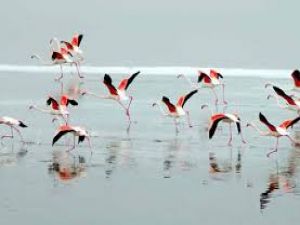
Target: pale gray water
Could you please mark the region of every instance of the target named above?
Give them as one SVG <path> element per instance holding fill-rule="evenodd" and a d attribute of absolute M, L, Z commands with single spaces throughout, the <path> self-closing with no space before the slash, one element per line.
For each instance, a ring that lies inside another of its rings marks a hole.
<path fill-rule="evenodd" d="M 0 96 L 1 115 L 8 115 L 24 120 L 30 127 L 22 130 L 26 140 L 34 143 L 21 146 L 16 137 L 14 141 L 6 140 L 1 148 L 0 165 L 0 224 L 7 224 L 137 224 L 274 224 L 298 224 L 300 202 L 299 195 L 299 149 L 294 149 L 286 139 L 280 139 L 280 151 L 267 158 L 266 153 L 270 151 L 275 141 L 271 138 L 261 137 L 251 129 L 242 129 L 249 143 L 244 146 L 235 134 L 232 147 L 227 147 L 228 129 L 224 124 L 222 130 L 218 130 L 213 140 L 208 142 L 206 128 L 209 111 L 200 111 L 200 105 L 208 102 L 211 97 L 209 90 L 202 90 L 185 105 L 190 110 L 194 127 L 191 129 L 184 125 L 180 126 L 180 133 L 176 136 L 172 120 L 161 117 L 157 109 L 153 109 L 151 104 L 164 94 L 174 101 L 180 95 L 189 92 L 189 86 L 175 76 L 153 76 L 142 73 L 132 84 L 128 91 L 135 97 L 132 107 L 132 117 L 136 122 L 131 127 L 130 134 L 126 133 L 127 123 L 122 109 L 114 102 L 85 97 L 80 99 L 78 108 L 72 109 L 72 124 L 86 126 L 98 137 L 92 137 L 93 153 L 92 158 L 85 142 L 70 154 L 64 153 L 64 146 L 58 145 L 52 148 L 51 142 L 56 126 L 52 124 L 50 116 L 28 110 L 28 105 L 34 102 L 44 107 L 47 94 L 58 92 L 60 85 L 53 81 L 54 74 L 1 73 Z M 260 110 L 274 123 L 294 117 L 295 113 L 287 112 L 278 108 L 273 100 L 266 100 L 267 94 L 273 91 L 264 89 L 265 78 L 227 78 L 224 73 L 229 104 L 225 112 L 239 112 L 244 124 L 257 118 Z M 63 181 L 56 172 L 49 170 L 54 160 L 67 168 L 76 167 L 77 177 Z M 94 91 L 105 93 L 106 89 L 101 81 L 103 75 L 87 75 L 83 87 Z M 269 203 L 265 204 L 265 209 L 261 210 L 260 195 L 268 189 L 270 177 L 279 179 L 280 188 L 269 195 Z M 209 154 L 215 154 L 218 165 L 224 172 L 210 173 Z M 289 79 L 275 79 L 271 81 L 287 89 L 292 85 Z M 114 83 L 118 83 L 122 76 L 113 76 Z M 1 135 L 9 130 L 1 125 Z M 79 155 L 86 160 L 79 165 L 78 159 Z M 67 75 L 64 83 L 66 84 L 71 75 Z M 299 126 L 295 126 L 294 131 L 299 130 Z M 286 183 L 291 184 L 288 189 Z M 240 153 L 241 159 L 237 160 Z"/>

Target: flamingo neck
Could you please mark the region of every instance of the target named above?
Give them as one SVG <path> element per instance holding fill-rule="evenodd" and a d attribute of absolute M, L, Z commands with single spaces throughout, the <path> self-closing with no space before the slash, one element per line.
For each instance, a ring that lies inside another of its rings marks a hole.
<path fill-rule="evenodd" d="M 249 123 L 249 125 L 255 129 L 261 136 L 269 136 L 270 134 L 270 132 L 266 131 L 262 131 L 257 125 L 253 123 Z"/>

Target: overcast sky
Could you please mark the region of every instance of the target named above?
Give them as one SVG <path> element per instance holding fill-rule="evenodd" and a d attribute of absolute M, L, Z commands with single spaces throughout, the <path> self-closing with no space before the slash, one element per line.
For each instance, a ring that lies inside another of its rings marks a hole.
<path fill-rule="evenodd" d="M 86 58 L 86 64 L 101 66 L 198 66 L 258 68 L 274 68 L 289 69 L 300 67 L 300 55 L 299 1 L 259 0 L 244 1 L 240 0 L 195 0 L 191 1 L 159 0 L 144 1 L 140 0 L 106 0 L 74 1 L 51 0 L 46 1 L 38 0 L 11 0 L 2 3 L 0 8 L 1 41 L 0 63 L 34 64 L 29 58 L 32 53 L 39 53 L 46 56 L 49 52 L 48 44 L 51 37 L 55 36 L 61 39 L 70 39 L 73 33 L 81 32 L 85 35 L 82 44 Z"/>

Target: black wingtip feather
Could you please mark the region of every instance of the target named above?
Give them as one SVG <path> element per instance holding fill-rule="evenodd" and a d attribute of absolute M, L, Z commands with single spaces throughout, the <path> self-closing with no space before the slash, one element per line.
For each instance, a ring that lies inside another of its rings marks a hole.
<path fill-rule="evenodd" d="M 25 125 L 22 121 L 19 121 L 19 126 L 25 128 L 29 126 Z"/>

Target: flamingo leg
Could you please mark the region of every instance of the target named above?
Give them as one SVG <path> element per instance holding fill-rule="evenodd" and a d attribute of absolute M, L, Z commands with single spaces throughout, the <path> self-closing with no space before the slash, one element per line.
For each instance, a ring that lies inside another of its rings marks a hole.
<path fill-rule="evenodd" d="M 213 89 L 215 88 L 211 88 L 213 94 L 215 98 L 215 105 L 219 104 L 218 103 L 218 97 L 215 90 Z"/>
<path fill-rule="evenodd" d="M 188 124 L 191 129 L 193 127 L 191 123 L 190 116 L 190 115 L 189 111 L 186 111 L 187 119 Z"/>
<path fill-rule="evenodd" d="M 175 130 L 176 134 L 180 133 L 179 132 L 178 126 L 178 122 L 176 118 L 174 118 Z"/>
<path fill-rule="evenodd" d="M 122 107 L 125 111 L 126 112 L 126 116 L 127 116 L 130 123 L 131 123 L 131 119 L 130 114 L 128 108 L 126 108 L 126 106 L 119 100 L 116 101 L 122 106 Z"/>
<path fill-rule="evenodd" d="M 229 137 L 228 145 L 231 146 L 232 138 L 233 134 L 232 136 L 232 127 L 230 122 L 229 124 L 230 138 Z"/>
<path fill-rule="evenodd" d="M 241 139 L 244 144 L 246 144 L 247 143 L 245 139 L 244 138 L 242 131 L 241 129 L 240 133 Z"/>
<path fill-rule="evenodd" d="M 24 140 L 22 135 L 19 129 L 13 126 L 10 127 L 15 130 L 16 130 L 19 135 L 21 139 L 21 143 L 22 141 L 24 144 Z"/>
<path fill-rule="evenodd" d="M 277 152 L 278 148 L 279 140 L 278 136 L 276 139 L 275 148 L 274 150 L 269 152 L 268 154 L 267 152 L 267 157 L 268 157 L 273 153 Z"/>
<path fill-rule="evenodd" d="M 61 75 L 57 78 L 54 80 L 59 81 L 63 78 L 63 71 L 62 64 L 59 64 L 60 68 Z"/>
<path fill-rule="evenodd" d="M 229 103 L 225 100 L 225 84 L 221 84 L 222 86 L 222 92 L 223 100 L 223 104 L 225 104 L 225 105 Z"/>
<path fill-rule="evenodd" d="M 73 151 L 71 150 L 75 149 L 76 141 L 76 137 L 77 136 L 73 135 L 73 145 L 69 150 L 68 148 L 67 152 Z"/>
<path fill-rule="evenodd" d="M 83 78 L 85 77 L 81 75 L 79 69 L 79 63 L 77 63 L 75 62 L 76 67 L 79 78 Z"/>
<path fill-rule="evenodd" d="M 10 127 L 11 129 L 11 135 L 5 135 L 1 136 L 1 140 L 4 138 L 13 138 L 14 137 L 13 132 L 12 126 Z"/>

